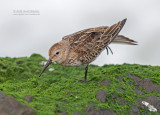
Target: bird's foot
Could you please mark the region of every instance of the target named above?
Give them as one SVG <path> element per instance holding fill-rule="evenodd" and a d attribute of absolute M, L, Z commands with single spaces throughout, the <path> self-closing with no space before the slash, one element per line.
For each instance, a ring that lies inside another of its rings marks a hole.
<path fill-rule="evenodd" d="M 85 83 L 86 81 L 86 79 L 77 79 L 77 78 L 75 79 L 82 83 Z"/>

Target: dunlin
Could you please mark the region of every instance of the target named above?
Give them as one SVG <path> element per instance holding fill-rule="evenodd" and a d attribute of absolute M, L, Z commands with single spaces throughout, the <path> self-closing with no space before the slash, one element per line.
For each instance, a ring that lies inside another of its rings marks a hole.
<path fill-rule="evenodd" d="M 45 66 L 43 68 L 39 76 L 40 77 L 41 75 L 49 65 L 53 62 L 55 62 L 63 66 L 77 66 L 86 65 L 85 72 L 85 76 L 83 80 L 81 81 L 86 82 L 88 69 L 88 65 L 95 60 L 98 55 L 106 48 L 108 53 L 108 49 L 112 50 L 107 46 L 111 43 L 121 43 L 131 45 L 136 45 L 136 42 L 124 36 L 120 35 L 118 35 L 121 30 L 123 27 L 127 19 L 125 19 L 123 20 L 118 22 L 118 23 L 111 26 L 104 26 L 93 28 L 86 29 L 81 31 L 79 31 L 70 35 L 64 36 L 62 40 L 59 42 L 54 44 L 49 50 L 49 59 Z"/>

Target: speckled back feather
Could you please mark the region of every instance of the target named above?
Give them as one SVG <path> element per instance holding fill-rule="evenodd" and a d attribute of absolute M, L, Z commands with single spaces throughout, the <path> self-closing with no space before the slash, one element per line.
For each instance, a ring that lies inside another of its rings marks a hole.
<path fill-rule="evenodd" d="M 107 46 L 113 41 L 120 31 L 124 25 L 126 21 L 126 19 L 125 19 L 109 27 L 107 26 L 103 26 L 95 28 L 86 29 L 75 33 L 64 37 L 63 40 L 66 40 L 70 42 L 70 52 L 74 52 L 77 53 L 78 57 L 77 57 L 79 61 L 80 61 L 84 64 L 87 64 L 93 61 L 105 48 Z"/>

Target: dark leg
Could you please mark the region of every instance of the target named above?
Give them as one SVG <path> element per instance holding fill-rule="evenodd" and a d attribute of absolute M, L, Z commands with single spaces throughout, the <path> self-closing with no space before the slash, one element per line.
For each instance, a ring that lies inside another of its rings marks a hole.
<path fill-rule="evenodd" d="M 113 52 L 109 46 L 108 47 L 108 48 L 112 54 L 113 56 Z"/>
<path fill-rule="evenodd" d="M 84 79 L 75 79 L 78 80 L 81 82 L 86 82 L 87 78 L 88 66 L 88 64 L 85 68 L 85 75 Z"/>
<path fill-rule="evenodd" d="M 85 69 L 85 75 L 84 82 L 86 82 L 87 78 L 88 66 L 88 64 Z"/>
<path fill-rule="evenodd" d="M 109 54 L 109 50 L 110 50 L 111 53 L 112 53 L 113 56 L 113 53 L 111 49 L 109 46 L 106 47 L 106 50 L 107 50 L 107 55 Z M 108 50 L 108 49 L 110 49 Z"/>
<path fill-rule="evenodd" d="M 107 56 L 109 54 L 108 47 L 106 47 L 107 52 Z"/>

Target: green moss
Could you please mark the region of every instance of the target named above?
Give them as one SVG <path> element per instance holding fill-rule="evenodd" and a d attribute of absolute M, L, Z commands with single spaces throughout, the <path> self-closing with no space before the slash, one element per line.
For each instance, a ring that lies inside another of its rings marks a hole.
<path fill-rule="evenodd" d="M 121 115 L 123 115 L 125 110 L 128 115 L 131 105 L 136 105 L 136 99 L 140 97 L 145 97 L 151 95 L 155 95 L 160 97 L 160 94 L 156 93 L 157 92 L 151 93 L 147 93 L 146 91 L 144 95 L 139 95 L 135 94 L 134 89 L 135 89 L 134 85 L 135 81 L 127 76 L 129 74 L 138 76 L 141 78 L 149 78 L 156 84 L 160 85 L 160 66 L 149 66 L 133 64 L 132 65 L 128 64 L 118 65 L 105 65 L 102 67 L 91 65 L 89 67 L 88 78 L 87 83 L 79 83 L 76 78 L 84 78 L 84 66 L 80 67 L 64 67 L 59 65 L 53 64 L 48 67 L 55 67 L 55 70 L 51 72 L 46 70 L 40 78 L 38 76 L 43 66 L 38 64 L 42 61 L 46 61 L 45 58 L 38 54 L 33 54 L 29 57 L 13 58 L 5 57 L 7 58 L 0 58 L 0 92 L 4 92 L 5 94 L 14 96 L 17 100 L 21 102 L 26 104 L 31 107 L 36 111 L 38 115 L 44 115 L 57 114 L 63 112 L 64 110 L 69 114 L 73 114 L 74 112 L 78 112 L 84 114 L 84 109 L 88 107 L 92 101 L 97 107 L 103 109 L 107 109 L 112 110 Z M 109 92 L 107 95 L 107 102 L 103 103 L 96 99 L 95 96 L 99 90 L 108 90 Z M 131 104 L 126 104 L 122 106 L 118 101 L 112 98 L 113 93 L 128 101 Z M 104 86 L 100 87 L 97 85 L 106 79 L 110 79 L 111 83 L 108 87 Z M 25 95 L 31 95 L 35 98 L 32 102 L 28 103 L 24 101 Z M 123 77 L 124 83 L 120 82 L 116 77 Z M 116 89 L 120 88 L 124 89 L 124 93 L 122 93 Z M 142 114 L 145 114 L 145 111 L 141 111 Z"/>

